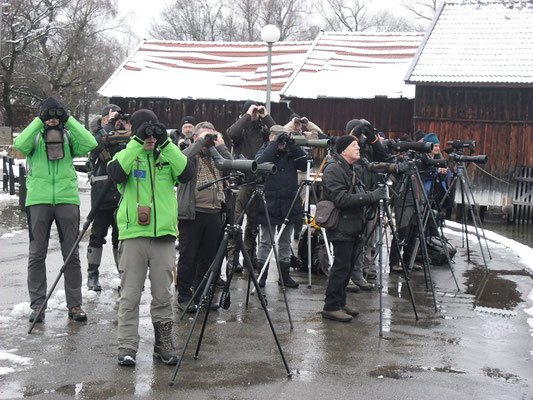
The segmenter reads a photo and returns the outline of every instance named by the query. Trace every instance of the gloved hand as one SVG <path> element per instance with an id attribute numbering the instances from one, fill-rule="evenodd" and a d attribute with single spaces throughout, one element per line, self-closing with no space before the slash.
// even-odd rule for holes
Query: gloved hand
<path id="1" fill-rule="evenodd" d="M 160 124 L 155 124 L 153 127 L 154 131 L 153 135 L 156 140 L 156 145 L 158 146 L 162 146 L 168 138 L 168 134 L 166 128 L 163 124 L 159 123 Z"/>
<path id="2" fill-rule="evenodd" d="M 372 201 L 373 203 L 377 202 L 381 200 L 386 200 L 387 198 L 387 188 L 385 187 L 379 187 L 370 193 L 371 195 Z"/>
<path id="3" fill-rule="evenodd" d="M 62 107 L 58 107 L 54 106 L 55 107 L 49 107 L 41 110 L 39 115 L 39 119 L 44 123 L 49 120 L 53 118 L 54 118 L 58 119 L 61 123 L 65 124 L 67 121 L 69 117 L 67 113 Z"/>
<path id="4" fill-rule="evenodd" d="M 62 115 L 59 116 L 59 121 L 63 124 L 64 124 L 68 121 L 69 117 L 68 113 L 62 107 L 61 109 L 57 109 L 57 110 L 61 110 L 63 111 Z M 55 111 L 59 114 L 61 112 L 57 111 Z"/>
<path id="5" fill-rule="evenodd" d="M 134 135 L 136 136 L 143 141 L 145 141 L 150 135 L 151 137 L 153 132 L 151 129 L 152 125 L 148 122 L 144 122 L 135 130 Z"/>
<path id="6" fill-rule="evenodd" d="M 374 143 L 377 139 L 377 138 L 374 127 L 367 120 L 363 119 L 359 120 L 363 123 L 362 131 L 370 144 Z"/>
<path id="7" fill-rule="evenodd" d="M 399 173 L 403 173 L 407 172 L 407 171 L 409 167 L 407 163 L 408 162 L 401 162 L 397 164 L 397 172 Z"/>

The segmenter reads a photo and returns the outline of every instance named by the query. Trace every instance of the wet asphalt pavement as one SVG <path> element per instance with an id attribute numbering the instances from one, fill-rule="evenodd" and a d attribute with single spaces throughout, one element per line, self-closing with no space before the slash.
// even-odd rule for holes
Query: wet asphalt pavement
<path id="1" fill-rule="evenodd" d="M 360 310 L 360 315 L 347 324 L 324 320 L 320 317 L 326 282 L 325 276 L 313 275 L 312 288 L 307 288 L 307 273 L 294 271 L 293 275 L 300 283 L 300 289 L 287 291 L 294 329 L 290 329 L 286 309 L 275 271 L 270 274 L 266 289 L 268 308 L 293 377 L 289 379 L 257 296 L 251 296 L 249 308 L 245 308 L 247 273 L 234 278 L 231 290 L 231 308 L 210 314 L 198 361 L 193 359 L 202 321 L 197 325 L 173 387 L 167 385 L 174 369 L 152 358 L 153 332 L 149 314 L 149 281 L 142 297 L 140 328 L 141 341 L 135 369 L 118 366 L 116 360 L 117 275 L 109 246 L 105 248 L 101 276 L 103 291 L 98 293 L 84 291 L 84 308 L 90 317 L 87 323 L 69 322 L 64 304 L 47 310 L 45 324 L 38 324 L 31 335 L 27 335 L 29 307 L 23 314 L 10 313 L 15 305 L 28 301 L 26 275 L 28 238 L 24 213 L 18 212 L 15 203 L 0 206 L 0 352 L 30 358 L 25 362 L 16 362 L 0 357 L 0 367 L 14 369 L 0 376 L 0 398 L 77 399 L 133 398 L 148 399 L 186 398 L 191 399 L 360 399 L 533 399 L 533 341 L 524 309 L 533 307 L 533 299 L 528 298 L 532 288 L 532 276 L 509 249 L 489 243 L 493 258 L 488 264 L 492 272 L 477 308 L 473 309 L 474 295 L 481 282 L 483 267 L 478 247 L 473 247 L 471 264 L 466 262 L 467 257 L 459 236 L 448 236 L 458 248 L 454 268 L 461 291 L 457 293 L 449 267 L 432 268 L 439 311 L 435 313 L 431 292 L 426 291 L 423 272 L 413 273 L 411 283 L 420 320 L 416 322 L 405 282 L 400 276 L 384 274 L 383 310 L 384 336 L 379 338 L 379 299 L 377 291 L 348 293 L 348 304 Z M 57 235 L 54 228 L 47 260 L 49 285 L 57 275 L 61 264 Z M 193 317 L 188 315 L 181 321 L 176 317 L 174 339 L 180 352 Z M 80 246 L 85 288 L 87 233 Z M 88 212 L 88 191 L 82 188 L 82 224 Z M 61 279 L 54 296 L 60 299 L 63 283 Z M 16 232 L 11 237 L 1 236 L 10 231 Z"/>

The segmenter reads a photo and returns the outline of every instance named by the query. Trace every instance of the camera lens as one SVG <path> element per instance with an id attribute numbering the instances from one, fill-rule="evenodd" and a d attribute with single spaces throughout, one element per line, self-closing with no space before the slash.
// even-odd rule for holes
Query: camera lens
<path id="1" fill-rule="evenodd" d="M 145 132 L 147 136 L 153 136 L 154 132 L 154 130 L 153 126 L 149 126 L 145 128 Z"/>

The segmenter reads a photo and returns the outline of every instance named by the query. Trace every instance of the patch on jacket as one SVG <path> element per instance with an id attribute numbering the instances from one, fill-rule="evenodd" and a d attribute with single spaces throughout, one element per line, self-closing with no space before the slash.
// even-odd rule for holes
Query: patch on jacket
<path id="1" fill-rule="evenodd" d="M 145 179 L 146 179 L 146 170 L 139 170 L 135 169 L 134 168 L 133 173 L 134 178 Z"/>

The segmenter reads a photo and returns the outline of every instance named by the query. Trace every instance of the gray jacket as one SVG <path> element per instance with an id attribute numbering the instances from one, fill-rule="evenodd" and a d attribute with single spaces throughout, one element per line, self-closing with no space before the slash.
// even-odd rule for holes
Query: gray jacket
<path id="1" fill-rule="evenodd" d="M 194 220 L 196 216 L 196 194 L 197 172 L 197 165 L 198 161 L 196 155 L 205 147 L 206 141 L 202 138 L 198 138 L 196 142 L 182 151 L 183 154 L 187 156 L 188 160 L 194 167 L 195 172 L 192 179 L 186 184 L 179 185 L 177 190 L 178 208 L 178 220 Z M 232 158 L 225 144 L 215 147 L 223 158 L 230 159 Z"/>

